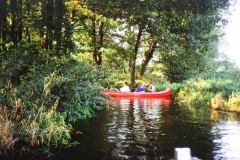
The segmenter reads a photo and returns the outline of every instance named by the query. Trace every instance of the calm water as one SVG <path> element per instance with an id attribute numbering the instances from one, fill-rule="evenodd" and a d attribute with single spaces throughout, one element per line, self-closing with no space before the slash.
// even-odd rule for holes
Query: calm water
<path id="1" fill-rule="evenodd" d="M 85 120 L 76 124 L 75 128 L 83 133 L 78 135 L 73 135 L 73 139 L 82 143 L 78 146 L 65 149 L 53 159 L 56 160 L 99 160 L 115 159 L 152 160 L 168 160 L 174 158 L 174 148 L 179 147 L 190 147 L 192 156 L 205 160 L 240 160 L 240 125 L 239 116 L 235 114 L 226 114 L 215 111 L 196 109 L 177 105 L 169 99 L 117 99 L 114 101 L 109 101 L 110 105 L 108 109 L 99 111 L 97 116 L 91 119 Z"/>

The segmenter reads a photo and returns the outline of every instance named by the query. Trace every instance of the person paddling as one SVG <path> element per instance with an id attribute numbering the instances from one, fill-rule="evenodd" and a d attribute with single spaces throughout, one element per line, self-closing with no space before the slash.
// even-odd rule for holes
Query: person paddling
<path id="1" fill-rule="evenodd" d="M 148 91 L 152 92 L 156 92 L 156 89 L 153 82 L 151 82 L 149 86 Z"/>
<path id="2" fill-rule="evenodd" d="M 134 92 L 145 92 L 145 88 L 143 84 L 141 82 L 140 87 Z"/>
<path id="3" fill-rule="evenodd" d="M 123 87 L 120 88 L 120 91 L 123 92 L 130 92 L 130 89 L 127 82 L 125 82 Z"/>

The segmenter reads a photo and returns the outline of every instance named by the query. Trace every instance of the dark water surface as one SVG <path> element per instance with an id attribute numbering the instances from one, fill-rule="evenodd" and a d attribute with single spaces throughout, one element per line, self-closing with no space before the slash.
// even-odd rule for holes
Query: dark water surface
<path id="1" fill-rule="evenodd" d="M 223 113 L 204 109 L 198 109 L 191 107 L 180 106 L 169 99 L 118 99 L 109 102 L 109 108 L 99 111 L 96 117 L 78 122 L 74 127 L 83 133 L 71 136 L 73 140 L 81 143 L 75 147 L 64 149 L 53 157 L 44 159 L 53 160 L 126 160 L 168 160 L 174 158 L 174 148 L 185 147 L 190 148 L 192 156 L 204 160 L 240 160 L 240 117 L 236 114 Z"/>
<path id="2" fill-rule="evenodd" d="M 192 156 L 205 160 L 240 160 L 240 125 L 239 116 L 235 114 L 226 114 L 215 111 L 191 108 L 177 105 L 169 99 L 117 99 L 114 101 L 109 101 L 110 105 L 108 109 L 99 111 L 97 116 L 93 118 L 79 122 L 74 127 L 83 134 L 73 135 L 73 140 L 79 141 L 80 145 L 62 150 L 60 154 L 55 155 L 56 157 L 50 159 L 57 160 L 105 160 L 109 159 L 152 160 L 168 160 L 174 158 L 174 149 L 178 147 L 190 147 Z"/>

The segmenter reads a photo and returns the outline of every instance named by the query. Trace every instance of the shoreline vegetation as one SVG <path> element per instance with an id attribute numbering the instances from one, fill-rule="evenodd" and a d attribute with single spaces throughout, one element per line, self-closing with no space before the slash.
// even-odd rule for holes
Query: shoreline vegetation
<path id="1" fill-rule="evenodd" d="M 200 107 L 205 106 L 210 108 L 216 110 L 227 112 L 233 112 L 240 113 L 240 97 L 239 86 L 239 82 L 235 82 L 231 80 L 216 79 L 212 79 L 208 80 L 199 79 L 193 89 L 185 86 L 178 94 L 178 96 L 179 100 L 185 103 L 186 105 L 191 106 Z M 184 99 L 183 96 L 187 96 Z"/>
<path id="2" fill-rule="evenodd" d="M 47 156 L 51 156 L 55 154 L 58 149 L 71 146 L 80 145 L 78 142 L 71 142 L 71 134 L 79 133 L 82 131 L 74 131 L 73 124 L 77 121 L 95 116 L 95 111 L 107 106 L 107 98 L 100 92 L 106 87 L 117 87 L 130 77 L 126 74 L 121 74 L 112 75 L 107 78 L 101 80 L 98 78 L 108 71 L 94 68 L 94 66 L 88 65 L 83 66 L 77 65 L 74 74 L 69 74 L 68 70 L 62 70 L 62 75 L 57 73 L 53 73 L 47 76 L 41 81 L 35 79 L 37 83 L 23 83 L 21 86 L 15 87 L 8 84 L 1 91 L 0 98 L 1 102 L 0 113 L 0 127 L 1 155 L 4 156 L 18 153 L 20 155 L 31 153 L 40 154 Z M 229 71 L 218 71 L 213 78 L 212 74 L 201 76 L 187 80 L 181 83 L 170 83 L 160 76 L 156 76 L 148 75 L 143 79 L 136 82 L 136 89 L 139 83 L 147 84 L 151 81 L 155 82 L 156 89 L 159 91 L 169 87 L 172 89 L 172 97 L 179 104 L 197 108 L 219 110 L 219 111 L 240 113 L 240 86 L 239 81 L 240 69 Z M 92 73 L 86 77 L 81 76 L 81 72 L 91 69 Z M 99 79 L 98 84 L 95 82 L 96 77 Z M 76 61 L 70 63 L 79 63 Z"/>
<path id="3" fill-rule="evenodd" d="M 181 84 L 177 87 L 176 100 L 180 103 L 186 105 L 190 107 L 196 107 L 201 108 L 212 109 L 227 112 L 233 112 L 240 113 L 240 92 L 239 75 L 240 71 L 238 70 L 233 71 L 235 72 L 229 71 L 230 72 L 223 71 L 219 72 L 214 76 L 216 77 L 207 78 L 203 78 L 201 77 L 196 79 L 192 79 L 188 80 Z M 229 77 L 231 78 L 226 78 Z M 174 84 L 173 87 L 174 89 Z"/>

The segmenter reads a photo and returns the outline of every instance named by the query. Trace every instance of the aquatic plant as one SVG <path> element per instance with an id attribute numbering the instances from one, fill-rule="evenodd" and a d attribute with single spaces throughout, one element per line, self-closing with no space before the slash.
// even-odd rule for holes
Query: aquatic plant
<path id="1" fill-rule="evenodd" d="M 223 98 L 221 93 L 217 93 L 219 94 L 216 94 L 214 98 L 211 99 L 211 108 L 219 110 L 223 110 L 224 108 L 225 102 Z"/>
<path id="2" fill-rule="evenodd" d="M 229 98 L 226 104 L 226 110 L 233 112 L 237 112 L 240 113 L 240 93 L 238 92 L 233 92 L 231 96 Z"/>

